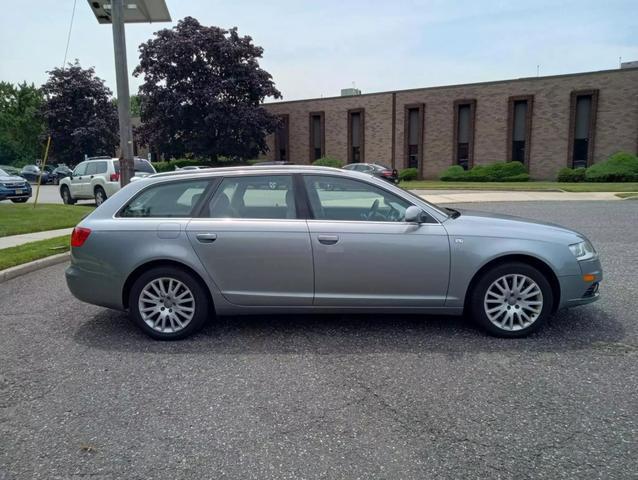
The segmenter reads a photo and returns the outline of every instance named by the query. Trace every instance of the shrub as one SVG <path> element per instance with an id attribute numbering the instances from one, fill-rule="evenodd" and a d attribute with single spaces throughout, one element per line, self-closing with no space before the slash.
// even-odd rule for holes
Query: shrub
<path id="1" fill-rule="evenodd" d="M 585 181 L 590 182 L 625 182 L 638 181 L 638 156 L 623 152 L 617 152 L 611 156 L 605 161 L 593 165 L 586 170 L 585 177 Z"/>
<path id="2" fill-rule="evenodd" d="M 441 176 L 441 180 L 445 181 L 500 182 L 515 182 L 528 181 L 529 177 L 523 164 L 519 162 L 514 161 L 510 162 L 502 162 L 485 165 L 476 165 L 471 170 L 465 171 L 462 167 L 457 165 L 449 167 Z"/>
<path id="3" fill-rule="evenodd" d="M 585 181 L 586 169 L 582 167 L 574 169 L 569 168 L 565 167 L 560 170 L 557 178 L 558 182 L 581 182 Z"/>
<path id="4" fill-rule="evenodd" d="M 337 168 L 342 168 L 343 164 L 341 160 L 330 157 L 323 157 L 318 159 L 313 162 L 313 165 L 318 166 L 330 167 Z"/>
<path id="5" fill-rule="evenodd" d="M 441 180 L 446 181 L 457 181 L 462 179 L 466 172 L 461 166 L 457 165 L 453 165 L 444 171 L 440 177 Z"/>
<path id="6" fill-rule="evenodd" d="M 408 168 L 401 170 L 399 174 L 399 180 L 402 181 L 408 181 L 417 180 L 418 176 L 418 172 L 417 168 Z"/>

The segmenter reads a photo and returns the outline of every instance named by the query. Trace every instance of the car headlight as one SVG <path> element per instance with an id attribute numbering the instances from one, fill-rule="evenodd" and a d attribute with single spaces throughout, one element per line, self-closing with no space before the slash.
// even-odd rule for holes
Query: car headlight
<path id="1" fill-rule="evenodd" d="M 581 241 L 581 242 L 569 245 L 570 250 L 579 261 L 584 260 L 588 260 L 598 256 L 594 248 L 590 242 L 586 240 Z"/>

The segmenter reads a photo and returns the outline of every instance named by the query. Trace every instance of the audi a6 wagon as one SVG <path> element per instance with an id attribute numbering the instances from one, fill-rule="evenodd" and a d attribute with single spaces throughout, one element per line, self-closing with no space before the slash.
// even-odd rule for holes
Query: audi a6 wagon
<path id="1" fill-rule="evenodd" d="M 71 264 L 66 271 L 67 285 L 79 300 L 109 308 L 129 311 L 132 321 L 151 337 L 164 340 L 180 339 L 194 333 L 214 315 L 309 313 L 405 313 L 439 315 L 467 315 L 491 335 L 516 338 L 538 330 L 557 309 L 590 303 L 598 299 L 602 272 L 597 252 L 584 235 L 560 226 L 506 216 L 442 208 L 374 176 L 353 171 L 307 166 L 244 167 L 158 173 L 122 188 L 82 221 L 72 232 Z"/>

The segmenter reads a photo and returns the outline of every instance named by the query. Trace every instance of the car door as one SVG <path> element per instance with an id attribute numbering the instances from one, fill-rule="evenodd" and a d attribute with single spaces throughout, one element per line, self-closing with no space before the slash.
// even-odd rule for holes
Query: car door
<path id="1" fill-rule="evenodd" d="M 76 166 L 70 179 L 69 188 L 72 198 L 83 198 L 83 185 L 86 181 L 87 162 L 82 162 Z"/>
<path id="2" fill-rule="evenodd" d="M 439 307 L 444 305 L 448 288 L 450 255 L 448 237 L 444 227 L 431 217 L 429 223 L 414 224 L 403 221 L 405 211 L 411 203 L 389 191 L 367 181 L 326 175 L 302 175 L 314 219 L 308 221 L 314 259 L 315 305 L 328 306 L 353 306 Z"/>
<path id="3" fill-rule="evenodd" d="M 308 227 L 305 220 L 298 218 L 292 175 L 259 175 L 229 176 L 223 179 L 198 218 L 194 218 L 187 227 L 188 235 L 194 249 L 223 296 L 233 304 L 247 306 L 304 306 L 313 304 L 313 261 Z"/>

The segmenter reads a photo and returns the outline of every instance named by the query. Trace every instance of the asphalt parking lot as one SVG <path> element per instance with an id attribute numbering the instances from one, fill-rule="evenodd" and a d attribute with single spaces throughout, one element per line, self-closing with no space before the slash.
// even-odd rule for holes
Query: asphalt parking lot
<path id="1" fill-rule="evenodd" d="M 177 343 L 159 343 L 146 338 L 129 323 L 125 315 L 78 302 L 66 291 L 62 264 L 0 284 L 0 479 L 62 478 L 252 478 L 256 479 L 345 478 L 547 478 L 635 478 L 638 471 L 638 286 L 638 202 L 552 202 L 495 203 L 457 206 L 508 213 L 564 224 L 587 234 L 600 252 L 606 276 L 599 303 L 559 313 L 544 330 L 525 340 L 504 340 L 487 337 L 462 318 L 399 316 L 353 316 L 235 317 L 215 320 L 197 337 Z"/>

